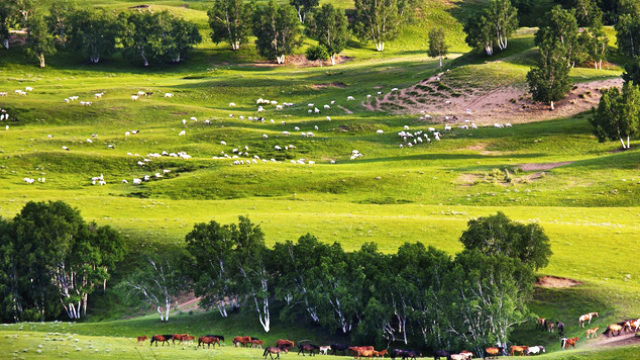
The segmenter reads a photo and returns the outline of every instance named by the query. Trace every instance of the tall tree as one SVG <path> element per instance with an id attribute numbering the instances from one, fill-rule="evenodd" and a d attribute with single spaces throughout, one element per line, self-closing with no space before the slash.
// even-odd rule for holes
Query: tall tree
<path id="1" fill-rule="evenodd" d="M 620 139 L 623 149 L 628 149 L 630 145 L 630 137 L 637 136 L 640 132 L 640 89 L 635 85 L 633 81 L 628 81 L 623 86 L 622 91 L 615 87 L 605 90 L 600 100 L 598 108 L 594 110 L 593 116 L 590 120 L 591 124 L 595 127 L 595 133 L 601 143 L 602 141 Z M 623 139 L 626 138 L 626 145 Z"/>
<path id="2" fill-rule="evenodd" d="M 514 327 L 527 319 L 528 311 L 526 304 L 532 294 L 534 278 L 532 270 L 522 272 L 523 267 L 518 259 L 510 258 L 500 254 L 488 255 L 476 250 L 466 250 L 456 256 L 454 269 L 445 276 L 445 286 L 441 293 L 441 301 L 444 301 L 445 315 L 439 320 L 446 324 L 453 346 L 473 347 L 478 353 L 482 353 L 484 346 L 497 343 L 506 346 L 510 334 Z"/>
<path id="3" fill-rule="evenodd" d="M 26 50 L 28 55 L 39 59 L 41 69 L 45 67 L 45 56 L 51 55 L 56 52 L 54 37 L 51 33 L 43 16 L 39 15 L 33 15 L 35 16 L 30 16 L 27 24 L 28 28 L 26 43 Z"/>
<path id="4" fill-rule="evenodd" d="M 534 102 L 548 102 L 552 111 L 554 108 L 554 103 L 564 98 L 571 88 L 572 83 L 569 77 L 570 66 L 567 60 L 567 51 L 558 38 L 552 32 L 547 26 L 539 29 L 536 35 L 536 43 L 540 50 L 540 57 L 537 66 L 531 69 L 527 74 L 527 80 Z"/>
<path id="5" fill-rule="evenodd" d="M 640 58 L 635 58 L 625 64 L 625 70 L 622 75 L 622 79 L 626 82 L 630 82 L 631 81 L 635 84 L 640 84 Z"/>
<path id="6" fill-rule="evenodd" d="M 155 308 L 159 315 L 161 321 L 165 322 L 169 321 L 171 309 L 177 305 L 177 297 L 185 288 L 186 284 L 184 275 L 181 270 L 181 259 L 177 256 L 171 257 L 150 257 L 145 260 L 141 267 L 135 271 L 121 282 L 117 287 L 127 300 L 140 299 L 147 302 L 150 305 Z"/>
<path id="7" fill-rule="evenodd" d="M 373 41 L 377 51 L 384 51 L 385 42 L 393 39 L 399 31 L 401 18 L 399 14 L 397 0 L 356 0 L 355 3 L 356 14 L 355 12 L 354 31 L 355 35 L 362 41 Z"/>
<path id="8" fill-rule="evenodd" d="M 640 14 L 638 13 L 631 14 L 630 12 L 625 14 L 621 15 L 615 25 L 618 50 L 621 54 L 635 58 L 640 56 Z"/>
<path id="9" fill-rule="evenodd" d="M 114 14 L 103 9 L 98 9 L 91 7 L 86 7 L 73 12 L 70 16 L 71 31 L 68 32 L 69 42 L 71 46 L 82 53 L 91 63 L 96 64 L 102 59 L 110 56 L 116 52 L 117 38 L 119 33 L 124 29 L 122 23 Z"/>
<path id="10" fill-rule="evenodd" d="M 494 46 L 497 46 L 499 50 L 505 50 L 508 45 L 508 38 L 517 30 L 518 26 L 517 9 L 512 5 L 510 0 L 493 0 L 480 11 L 469 19 L 465 26 L 465 31 L 467 34 L 465 41 L 471 46 L 475 48 L 479 51 L 483 51 L 490 56 L 494 53 Z"/>
<path id="11" fill-rule="evenodd" d="M 460 239 L 466 249 L 474 250 L 487 255 L 497 254 L 520 260 L 524 264 L 536 271 L 547 266 L 552 253 L 549 240 L 542 227 L 537 223 L 523 224 L 510 220 L 502 211 L 497 214 L 468 221 L 468 229 L 464 231 Z"/>
<path id="12" fill-rule="evenodd" d="M 476 19 L 468 21 L 465 25 L 464 30 L 467 35 L 465 40 L 468 45 L 474 48 L 479 52 L 485 52 L 487 56 L 492 56 L 494 52 L 494 43 L 495 39 L 493 25 L 489 20 L 486 15 L 479 15 Z"/>
<path id="13" fill-rule="evenodd" d="M 571 66 L 574 66 L 575 59 L 578 52 L 578 38 L 579 34 L 577 21 L 574 15 L 574 11 L 564 9 L 558 5 L 551 10 L 548 19 L 548 24 L 542 28 L 536 34 L 536 43 L 539 44 L 545 40 L 540 37 L 551 37 L 555 39 L 550 40 L 559 42 L 564 49 L 566 53 L 565 57 Z"/>
<path id="14" fill-rule="evenodd" d="M 583 27 L 591 27 L 597 23 L 602 23 L 603 17 L 603 12 L 600 8 L 595 0 L 574 0 L 571 8 L 575 9 L 575 15 L 579 25 Z"/>
<path id="15" fill-rule="evenodd" d="M 304 24 L 307 16 L 316 8 L 317 8 L 319 4 L 319 0 L 290 0 L 290 5 L 294 6 L 296 10 L 299 20 L 303 24 Z"/>
<path id="16" fill-rule="evenodd" d="M 344 12 L 335 8 L 330 4 L 325 4 L 320 8 L 316 8 L 309 20 L 307 31 L 310 37 L 316 40 L 327 49 L 330 54 L 331 63 L 335 66 L 335 61 L 336 55 L 340 53 L 345 47 L 349 37 L 348 22 L 347 18 Z"/>
<path id="17" fill-rule="evenodd" d="M 251 31 L 251 20 L 254 9 L 252 3 L 239 0 L 216 0 L 213 7 L 208 11 L 209 25 L 212 31 L 211 36 L 212 41 L 216 44 L 226 40 L 231 46 L 233 50 L 238 50 L 241 45 L 245 44 Z"/>
<path id="18" fill-rule="evenodd" d="M 24 15 L 28 14 L 28 9 L 29 3 L 21 0 L 3 0 L 0 4 L 0 40 L 4 46 L 8 51 L 9 47 L 10 29 L 26 22 Z"/>
<path id="19" fill-rule="evenodd" d="M 271 274 L 268 267 L 271 256 L 270 250 L 266 248 L 264 241 L 264 234 L 259 226 L 254 224 L 246 217 L 241 216 L 236 231 L 235 239 L 237 240 L 235 251 L 235 261 L 237 278 L 236 282 L 240 293 L 246 294 L 250 301 L 253 301 L 259 321 L 265 332 L 270 332 L 270 302 L 273 290 L 269 287 L 271 279 Z"/>
<path id="20" fill-rule="evenodd" d="M 178 18 L 171 18 L 171 29 L 168 34 L 171 40 L 168 43 L 165 51 L 170 60 L 175 63 L 179 63 L 186 55 L 189 50 L 195 45 L 201 42 L 202 40 L 201 36 L 197 27 L 195 24 L 186 20 Z"/>
<path id="21" fill-rule="evenodd" d="M 602 23 L 595 20 L 589 30 L 583 32 L 587 38 L 585 44 L 587 48 L 587 52 L 591 60 L 594 64 L 595 69 L 599 69 L 602 70 L 602 61 L 607 57 L 608 49 L 609 39 L 603 28 Z"/>
<path id="22" fill-rule="evenodd" d="M 256 11 L 254 15 L 254 34 L 256 37 L 256 45 L 260 54 L 265 57 L 270 58 L 276 57 L 278 64 L 283 64 L 285 60 L 285 56 L 290 54 L 302 44 L 302 31 L 294 9 L 288 6 L 280 6 L 271 0 L 267 6 Z"/>
<path id="23" fill-rule="evenodd" d="M 441 69 L 443 65 L 443 57 L 448 54 L 448 46 L 446 43 L 444 30 L 441 28 L 434 28 L 429 31 L 429 44 L 428 55 L 434 58 L 439 57 L 439 63 Z"/>
<path id="24" fill-rule="evenodd" d="M 67 0 L 57 1 L 52 4 L 50 9 L 49 14 L 46 18 L 51 32 L 52 32 L 62 48 L 66 48 L 67 40 L 72 28 L 72 16 L 77 10 L 75 3 Z"/>
<path id="25" fill-rule="evenodd" d="M 233 237 L 237 233 L 232 225 L 222 225 L 214 221 L 196 224 L 191 232 L 186 236 L 187 248 L 192 257 L 193 267 L 190 275 L 194 282 L 194 294 L 201 298 L 200 306 L 204 308 L 216 307 L 222 317 L 228 317 L 227 303 L 231 304 L 234 308 L 238 308 L 238 296 L 235 292 L 233 275 L 235 274 L 233 254 L 233 250 L 238 240 Z"/>

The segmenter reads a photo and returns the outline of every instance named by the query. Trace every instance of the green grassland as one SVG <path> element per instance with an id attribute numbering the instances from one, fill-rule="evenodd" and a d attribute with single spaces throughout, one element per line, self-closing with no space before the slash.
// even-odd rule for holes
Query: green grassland
<path id="1" fill-rule="evenodd" d="M 212 220 L 227 223 L 244 214 L 263 227 L 269 245 L 310 233 L 327 242 L 339 241 L 348 251 L 374 241 L 383 252 L 393 252 L 401 243 L 420 241 L 453 254 L 462 248 L 457 240 L 470 218 L 502 211 L 515 220 L 541 223 L 551 240 L 554 256 L 542 273 L 580 280 L 585 284 L 570 289 L 539 289 L 531 305 L 536 315 L 566 321 L 568 335 L 585 336 L 576 326 L 578 315 L 590 311 L 601 311 L 596 326 L 640 315 L 640 271 L 637 266 L 640 202 L 639 149 L 617 152 L 619 143 L 597 143 L 586 114 L 500 129 L 454 130 L 433 144 L 400 149 L 397 134 L 407 124 L 412 131 L 434 126 L 413 115 L 400 116 L 368 111 L 361 105 L 367 94 L 407 87 L 438 73 L 437 62 L 425 56 L 426 33 L 433 25 L 445 26 L 452 53 L 446 63 L 451 81 L 466 87 L 523 85 L 526 72 L 535 61 L 532 28 L 520 29 L 506 51 L 490 59 L 471 53 L 465 44 L 461 24 L 482 1 L 437 1 L 426 2 L 416 19 L 381 54 L 353 39 L 344 54 L 352 59 L 335 67 L 266 66 L 251 46 L 234 53 L 225 44 L 213 45 L 207 36 L 206 13 L 209 1 L 151 1 L 153 7 L 170 11 L 198 23 L 205 39 L 182 65 L 139 68 L 118 57 L 97 66 L 85 65 L 82 59 L 63 53 L 47 58 L 48 67 L 42 70 L 18 48 L 0 53 L 0 90 L 9 92 L 0 105 L 21 120 L 0 131 L 0 216 L 11 217 L 28 201 L 63 200 L 79 208 L 85 218 L 116 227 L 126 238 L 130 250 L 154 252 L 162 245 L 180 246 L 194 223 Z M 169 324 L 160 324 L 154 314 L 126 320 L 111 319 L 100 322 L 9 325 L 0 334 L 2 353 L 18 358 L 108 358 L 195 358 L 223 356 L 230 359 L 259 358 L 261 351 L 226 348 L 206 351 L 177 346 L 170 349 L 137 347 L 131 337 L 163 331 L 238 335 L 251 332 L 271 341 L 280 337 L 300 338 L 300 332 L 319 341 L 332 337 L 282 320 L 274 321 L 272 333 L 265 335 L 248 313 L 223 321 L 215 313 L 176 314 Z M 620 359 L 639 351 L 636 347 L 598 349 L 580 343 L 577 349 L 543 356 L 549 359 Z M 230 161 L 211 158 L 247 146 L 250 154 L 280 162 L 232 167 Z M 549 350 L 559 350 L 558 335 L 535 333 L 529 323 L 516 330 L 516 341 L 550 344 Z M 620 65 L 604 70 L 574 68 L 570 75 L 578 83 L 620 76 Z M 193 159 L 159 158 L 142 168 L 136 164 L 146 153 L 187 151 Z M 256 113 L 258 98 L 296 103 L 295 107 Z M 133 187 L 130 179 L 171 169 L 166 177 Z M 103 0 L 90 3 L 120 10 L 139 2 Z M 546 171 L 522 171 L 524 164 L 568 163 Z M 318 115 L 307 114 L 307 102 L 320 108 L 334 99 L 337 103 Z M 75 95 L 94 104 L 90 107 L 64 103 L 64 98 Z M 141 89 L 155 93 L 134 102 L 128 97 Z M 90 178 L 104 173 L 107 186 L 92 186 Z M 265 116 L 266 123 L 239 120 L 239 116 Z M 14 88 L 35 87 L 28 96 L 13 95 Z M 24 184 L 24 177 L 46 177 L 46 183 Z M 289 161 L 302 158 L 316 161 L 315 165 L 293 165 Z M 314 138 L 302 138 L 294 127 L 317 134 Z M 348 160 L 353 149 L 365 154 L 362 159 Z M 296 150 L 276 151 L 274 146 L 295 145 Z M 352 8 L 351 1 L 334 1 L 339 7 Z M 137 136 L 124 136 L 129 130 L 142 130 Z M 92 99 L 96 92 L 106 92 L 103 99 Z M 162 98 L 164 92 L 174 93 L 174 98 Z M 511 174 L 511 182 L 505 181 L 505 169 Z"/>

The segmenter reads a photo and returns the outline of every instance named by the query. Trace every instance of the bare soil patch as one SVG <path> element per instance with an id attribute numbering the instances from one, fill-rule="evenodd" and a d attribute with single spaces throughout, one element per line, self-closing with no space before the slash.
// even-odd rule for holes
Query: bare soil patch
<path id="1" fill-rule="evenodd" d="M 285 61 L 284 65 L 290 65 L 297 67 L 331 67 L 331 63 L 330 60 L 324 61 L 319 60 L 317 61 L 309 61 L 303 53 L 298 55 L 293 55 L 285 57 Z M 237 65 L 240 66 L 246 66 L 269 67 L 276 67 L 281 66 L 284 64 L 277 64 L 277 62 L 272 60 L 267 60 L 263 61 Z M 353 57 L 338 55 L 340 56 L 336 56 L 335 63 L 336 65 L 345 63 L 353 59 Z"/>
<path id="2" fill-rule="evenodd" d="M 450 78 L 449 73 L 445 73 L 424 80 L 410 87 L 378 96 L 375 100 L 371 99 L 361 103 L 365 108 L 371 111 L 384 111 L 396 114 L 414 114 L 425 113 L 431 115 L 431 121 L 441 122 L 446 121 L 445 116 L 449 117 L 449 122 L 462 122 L 467 119 L 479 125 L 508 122 L 517 123 L 546 120 L 574 115 L 588 110 L 597 105 L 601 96 L 600 89 L 616 86 L 621 86 L 623 81 L 619 78 L 576 84 L 564 100 L 556 103 L 554 111 L 550 111 L 548 104 L 536 104 L 532 101 L 525 84 L 514 85 L 488 89 L 472 88 Z"/>
<path id="3" fill-rule="evenodd" d="M 521 165 L 521 167 L 522 171 L 526 172 L 535 171 L 545 171 L 553 169 L 561 166 L 568 165 L 573 163 L 573 161 L 569 161 L 567 162 L 545 163 L 532 163 Z"/>
<path id="4" fill-rule="evenodd" d="M 550 276 L 543 276 L 536 282 L 535 286 L 546 288 L 564 288 L 576 286 L 582 284 L 582 282 L 575 280 L 567 278 L 558 277 Z"/>
<path id="5" fill-rule="evenodd" d="M 350 110 L 340 105 L 338 105 L 339 108 L 345 111 L 345 113 L 349 114 L 349 115 L 353 114 L 353 111 Z"/>
<path id="6" fill-rule="evenodd" d="M 326 88 L 330 87 L 345 88 L 348 86 L 342 82 L 334 82 L 330 83 L 313 84 L 311 88 L 318 89 Z"/>

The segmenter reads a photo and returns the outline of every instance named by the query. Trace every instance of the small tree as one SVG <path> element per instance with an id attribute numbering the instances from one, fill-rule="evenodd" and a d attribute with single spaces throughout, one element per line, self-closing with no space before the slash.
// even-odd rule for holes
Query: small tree
<path id="1" fill-rule="evenodd" d="M 503 212 L 499 212 L 495 215 L 476 219 L 468 221 L 468 229 L 464 231 L 460 239 L 466 249 L 477 251 L 486 255 L 501 255 L 517 259 L 535 271 L 547 266 L 552 252 L 550 248 L 549 240 L 542 227 L 536 223 L 524 224 L 512 221 Z"/>
<path id="2" fill-rule="evenodd" d="M 116 50 L 117 38 L 119 34 L 123 29 L 122 22 L 117 19 L 114 14 L 101 9 L 95 9 L 91 7 L 87 7 L 76 11 L 69 15 L 69 20 L 71 29 L 68 33 L 69 41 L 70 45 L 80 52 L 89 59 L 90 63 L 95 64 L 99 63 L 100 59 L 111 56 Z"/>
<path id="3" fill-rule="evenodd" d="M 492 56 L 494 52 L 494 31 L 493 26 L 489 21 L 485 15 L 481 15 L 472 21 L 471 20 L 466 23 L 464 30 L 467 35 L 465 40 L 468 45 L 474 48 L 480 53 L 485 52 L 487 56 Z"/>
<path id="4" fill-rule="evenodd" d="M 50 30 L 54 35 L 62 48 L 66 48 L 67 38 L 72 28 L 72 15 L 77 11 L 75 3 L 65 0 L 52 3 L 49 14 L 46 18 Z"/>
<path id="5" fill-rule="evenodd" d="M 41 68 L 45 68 L 45 56 L 51 55 L 56 52 L 54 37 L 50 32 L 43 16 L 39 15 L 29 16 L 27 37 L 26 44 L 26 51 L 29 56 L 37 57 L 40 63 Z"/>
<path id="6" fill-rule="evenodd" d="M 302 44 L 302 31 L 294 9 L 288 6 L 281 6 L 272 1 L 265 7 L 255 12 L 254 17 L 254 34 L 257 38 L 256 43 L 259 52 L 263 57 L 271 58 L 275 57 L 279 65 L 285 62 L 285 56 L 290 54 L 298 47 Z"/>
<path id="7" fill-rule="evenodd" d="M 211 38 L 214 43 L 218 44 L 222 41 L 227 41 L 231 46 L 233 50 L 237 50 L 246 42 L 251 30 L 251 18 L 253 11 L 253 4 L 239 0 L 216 0 L 213 7 L 208 11 L 209 25 L 212 31 Z"/>
<path id="8" fill-rule="evenodd" d="M 429 44 L 428 55 L 434 58 L 439 57 L 439 63 L 441 69 L 443 65 L 443 56 L 446 56 L 448 53 L 448 46 L 446 43 L 444 30 L 441 28 L 434 28 L 429 31 Z"/>
<path id="9" fill-rule="evenodd" d="M 169 321 L 170 315 L 170 311 L 177 302 L 177 296 L 185 287 L 185 278 L 180 269 L 180 260 L 176 258 L 171 258 L 150 258 L 146 259 L 142 266 L 129 276 L 122 281 L 117 287 L 127 300 L 140 299 L 149 303 L 158 312 L 161 321 L 165 322 Z"/>
<path id="10" fill-rule="evenodd" d="M 197 27 L 194 23 L 178 18 L 173 18 L 171 21 L 171 29 L 168 35 L 171 39 L 167 45 L 166 54 L 172 62 L 179 63 L 190 49 L 196 44 L 200 43 L 202 40 L 201 36 Z"/>
<path id="11" fill-rule="evenodd" d="M 330 56 L 328 51 L 324 45 L 318 45 L 316 46 L 308 47 L 305 53 L 308 60 L 312 61 L 316 61 L 319 60 L 324 61 L 329 60 Z"/>
<path id="12" fill-rule="evenodd" d="M 599 103 L 598 108 L 593 111 L 593 115 L 590 121 L 595 128 L 595 133 L 601 143 L 602 141 L 620 139 L 623 149 L 628 149 L 630 145 L 630 137 L 637 136 L 640 131 L 640 89 L 635 85 L 633 81 L 628 81 L 623 86 L 622 93 L 616 86 L 604 91 Z M 626 145 L 623 139 L 626 137 Z"/>
<path id="13" fill-rule="evenodd" d="M 554 102 L 558 101 L 564 98 L 571 88 L 572 83 L 569 77 L 570 66 L 567 61 L 567 54 L 566 50 L 557 37 L 551 35 L 548 27 L 539 29 L 538 33 L 543 32 L 543 34 L 536 34 L 536 41 L 540 49 L 540 56 L 537 67 L 532 68 L 527 75 L 527 80 L 534 102 L 549 102 L 551 110 L 554 110 Z"/>
<path id="14" fill-rule="evenodd" d="M 349 37 L 348 24 L 347 18 L 343 11 L 335 8 L 330 4 L 326 4 L 319 8 L 314 10 L 308 24 L 307 31 L 310 37 L 318 41 L 329 53 L 332 65 L 335 65 L 335 58 L 345 47 Z"/>
<path id="15" fill-rule="evenodd" d="M 290 0 L 290 5 L 294 6 L 297 12 L 298 17 L 301 23 L 304 24 L 306 19 L 306 16 L 312 12 L 319 4 L 319 0 Z"/>
<path id="16" fill-rule="evenodd" d="M 640 11 L 634 13 L 624 13 L 620 15 L 615 25 L 618 50 L 621 54 L 631 57 L 636 57 L 640 56 L 640 36 L 637 35 L 640 34 Z"/>
<path id="17" fill-rule="evenodd" d="M 493 47 L 497 45 L 500 50 L 505 50 L 508 45 L 508 38 L 518 29 L 517 9 L 513 7 L 510 0 L 492 0 L 481 12 L 470 18 L 465 26 L 465 31 L 467 34 L 465 41 L 471 46 L 475 48 L 479 51 L 483 51 L 490 56 L 494 53 Z"/>
<path id="18" fill-rule="evenodd" d="M 356 11 L 354 25 L 354 32 L 361 41 L 372 41 L 379 52 L 384 50 L 385 41 L 392 40 L 397 34 L 399 30 L 401 18 L 398 11 L 397 0 L 356 0 L 355 5 Z"/>

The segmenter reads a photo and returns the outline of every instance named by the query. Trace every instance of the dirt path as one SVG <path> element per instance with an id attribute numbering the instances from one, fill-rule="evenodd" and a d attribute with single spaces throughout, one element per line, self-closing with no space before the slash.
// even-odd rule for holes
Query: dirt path
<path id="1" fill-rule="evenodd" d="M 449 74 L 439 74 L 407 88 L 384 94 L 378 97 L 376 101 L 366 101 L 361 104 L 369 111 L 384 111 L 396 114 L 416 114 L 425 113 L 431 115 L 431 121 L 445 121 L 445 115 L 454 121 L 461 122 L 468 119 L 479 125 L 508 122 L 518 123 L 545 120 L 570 116 L 586 111 L 597 105 L 601 96 L 599 89 L 622 85 L 622 79 L 619 78 L 576 84 L 564 100 L 557 102 L 554 111 L 550 111 L 547 104 L 534 104 L 528 95 L 524 84 L 520 86 L 509 86 L 491 89 L 477 89 L 462 91 L 454 80 L 448 81 Z"/>
<path id="2" fill-rule="evenodd" d="M 338 105 L 339 108 L 345 111 L 345 113 L 349 114 L 349 115 L 353 114 L 353 111 L 350 110 L 340 105 Z"/>

